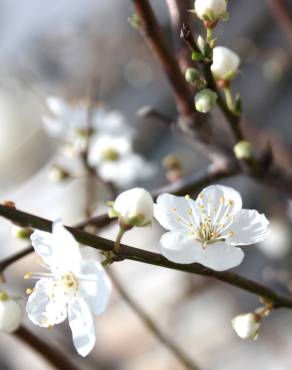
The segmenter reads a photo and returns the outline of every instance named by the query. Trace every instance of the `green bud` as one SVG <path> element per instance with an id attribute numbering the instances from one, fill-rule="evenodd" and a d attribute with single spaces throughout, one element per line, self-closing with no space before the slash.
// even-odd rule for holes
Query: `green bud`
<path id="1" fill-rule="evenodd" d="M 195 98 L 195 102 L 196 110 L 202 113 L 207 113 L 215 106 L 217 99 L 217 94 L 213 91 L 209 89 L 204 89 L 200 91 L 200 92 L 196 94 Z"/>
<path id="2" fill-rule="evenodd" d="M 12 233 L 16 238 L 21 239 L 29 239 L 30 237 L 33 232 L 33 230 L 27 227 L 21 227 L 16 225 L 12 225 Z"/>
<path id="3" fill-rule="evenodd" d="M 240 141 L 234 146 L 233 150 L 235 155 L 238 160 L 247 160 L 252 158 L 253 152 L 253 148 L 250 142 L 246 141 Z"/>
<path id="4" fill-rule="evenodd" d="M 193 83 L 197 81 L 199 79 L 200 75 L 198 70 L 194 68 L 188 68 L 185 73 L 185 78 L 188 83 Z"/>
<path id="5" fill-rule="evenodd" d="M 130 17 L 128 19 L 128 23 L 133 27 L 131 28 L 138 29 L 139 29 L 141 25 L 141 21 L 140 17 L 136 14 L 135 13 Z"/>
<path id="6" fill-rule="evenodd" d="M 204 59 L 204 55 L 198 52 L 194 52 L 196 51 L 192 52 L 192 56 L 191 56 L 193 61 L 202 61 Z"/>

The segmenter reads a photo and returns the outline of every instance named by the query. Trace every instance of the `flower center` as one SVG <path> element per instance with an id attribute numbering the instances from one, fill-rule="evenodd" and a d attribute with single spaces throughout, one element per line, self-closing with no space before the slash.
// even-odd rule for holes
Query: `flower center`
<path id="1" fill-rule="evenodd" d="M 64 273 L 61 277 L 61 283 L 64 290 L 64 292 L 68 292 L 69 293 L 77 290 L 78 284 L 77 280 L 74 274 L 70 272 L 66 272 L 68 273 Z"/>
<path id="2" fill-rule="evenodd" d="M 103 161 L 116 161 L 118 160 L 120 156 L 118 151 L 112 148 L 105 148 L 102 153 L 102 157 Z"/>

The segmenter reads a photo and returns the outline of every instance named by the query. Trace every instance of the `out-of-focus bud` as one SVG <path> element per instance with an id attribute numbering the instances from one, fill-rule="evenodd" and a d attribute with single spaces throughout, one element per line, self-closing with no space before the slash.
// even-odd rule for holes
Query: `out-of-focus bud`
<path id="1" fill-rule="evenodd" d="M 50 168 L 49 173 L 49 179 L 53 182 L 59 183 L 69 178 L 70 177 L 70 173 L 61 167 L 56 165 L 54 165 Z"/>
<path id="2" fill-rule="evenodd" d="M 33 231 L 33 230 L 27 227 L 23 227 L 13 224 L 11 230 L 12 235 L 17 238 L 20 239 L 29 239 Z"/>
<path id="3" fill-rule="evenodd" d="M 255 313 L 248 313 L 240 315 L 231 320 L 233 328 L 238 336 L 243 339 L 255 340 L 258 336 L 261 323 L 261 316 Z"/>
<path id="4" fill-rule="evenodd" d="M 233 150 L 235 155 L 238 160 L 248 160 L 252 158 L 253 154 L 253 148 L 250 142 L 244 140 L 239 142 L 234 146 Z"/>
<path id="5" fill-rule="evenodd" d="M 230 81 L 237 75 L 240 63 L 240 58 L 236 53 L 229 49 L 221 46 L 218 46 L 213 49 L 213 62 L 211 68 L 213 74 L 216 80 Z"/>
<path id="6" fill-rule="evenodd" d="M 0 291 L 0 331 L 3 332 L 7 333 L 11 333 L 18 329 L 19 326 L 21 322 L 22 314 L 22 310 L 20 305 L 16 300 L 11 298 L 6 292 L 2 291 Z"/>
<path id="7" fill-rule="evenodd" d="M 200 75 L 198 70 L 194 68 L 188 68 L 185 73 L 185 78 L 188 83 L 194 83 L 199 79 Z"/>
<path id="8" fill-rule="evenodd" d="M 128 227 L 139 226 L 146 226 L 152 221 L 154 209 L 154 204 L 153 199 L 150 193 L 146 190 L 142 188 L 133 188 L 122 193 L 118 196 L 113 204 L 110 216 L 117 217 L 119 218 L 120 225 Z"/>
<path id="9" fill-rule="evenodd" d="M 166 176 L 167 180 L 171 183 L 181 179 L 182 175 L 182 167 L 181 163 L 177 157 L 173 154 L 170 154 L 163 158 L 163 166 L 165 167 L 166 171 Z"/>
<path id="10" fill-rule="evenodd" d="M 208 21 L 215 22 L 219 20 L 222 16 L 224 16 L 227 10 L 227 4 L 226 0 L 196 0 L 194 4 L 195 10 L 196 13 L 198 17 L 204 21 Z"/>
<path id="11" fill-rule="evenodd" d="M 206 43 L 204 39 L 200 34 L 197 39 L 197 45 L 201 52 L 203 53 L 205 48 Z"/>
<path id="12" fill-rule="evenodd" d="M 217 94 L 213 91 L 209 89 L 204 89 L 202 90 L 196 94 L 195 99 L 195 104 L 196 110 L 202 113 L 207 113 L 215 106 L 217 99 Z"/>

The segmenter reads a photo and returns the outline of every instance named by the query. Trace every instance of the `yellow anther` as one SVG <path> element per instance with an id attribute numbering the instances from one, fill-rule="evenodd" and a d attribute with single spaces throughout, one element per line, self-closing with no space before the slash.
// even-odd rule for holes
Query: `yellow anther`
<path id="1" fill-rule="evenodd" d="M 52 330 L 54 326 L 52 325 L 48 325 L 47 329 L 50 331 Z"/>
<path id="2" fill-rule="evenodd" d="M 36 263 L 40 265 L 43 264 L 44 260 L 42 259 L 44 258 L 38 257 L 37 256 Z"/>
<path id="3" fill-rule="evenodd" d="M 220 199 L 219 200 L 222 205 L 225 201 L 225 198 L 224 197 L 220 197 Z"/>
<path id="4" fill-rule="evenodd" d="M 26 294 L 29 295 L 33 293 L 33 289 L 29 288 L 27 289 L 26 290 Z"/>
<path id="5" fill-rule="evenodd" d="M 199 196 L 200 199 L 203 199 L 204 197 L 203 193 L 202 195 L 201 193 Z"/>
<path id="6" fill-rule="evenodd" d="M 32 272 L 29 272 L 24 275 L 24 279 L 27 280 L 31 278 L 32 274 Z"/>
<path id="7" fill-rule="evenodd" d="M 178 210 L 175 208 L 170 209 L 174 212 L 176 212 Z"/>
<path id="8" fill-rule="evenodd" d="M 189 209 L 188 212 L 189 215 L 192 215 L 193 214 L 193 210 L 191 209 Z"/>
<path id="9" fill-rule="evenodd" d="M 236 234 L 232 231 L 230 231 L 229 234 L 230 237 L 234 236 Z"/>
<path id="10" fill-rule="evenodd" d="M 232 200 L 228 200 L 228 204 L 230 207 L 234 205 L 234 201 Z"/>
<path id="11" fill-rule="evenodd" d="M 185 195 L 185 199 L 188 199 L 186 200 L 190 199 L 190 195 L 186 194 L 188 195 Z"/>

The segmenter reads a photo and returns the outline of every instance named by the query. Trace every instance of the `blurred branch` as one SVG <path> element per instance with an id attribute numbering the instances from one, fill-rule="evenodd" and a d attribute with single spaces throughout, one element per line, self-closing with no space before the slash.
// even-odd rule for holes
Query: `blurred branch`
<path id="1" fill-rule="evenodd" d="M 284 33 L 285 34 L 290 47 L 292 53 L 292 10 L 289 6 L 285 0 L 266 0 L 267 4 L 269 7 L 273 16 Z M 291 6 L 291 1 L 290 4 Z"/>
<path id="2" fill-rule="evenodd" d="M 219 272 L 202 266 L 198 264 L 189 264 L 187 265 L 174 263 L 159 254 L 132 247 L 125 245 L 121 245 L 120 252 L 118 258 L 121 260 L 126 259 L 176 270 L 209 277 L 213 278 L 272 301 L 275 308 L 283 307 L 292 309 L 292 298 L 286 296 L 278 293 L 271 289 L 256 282 L 240 276 L 231 272 Z M 52 230 L 52 222 L 46 219 L 23 212 L 16 209 L 0 205 L 0 215 L 7 219 L 22 225 L 49 232 Z M 114 242 L 83 231 L 72 227 L 66 227 L 79 243 L 89 246 L 102 251 L 112 251 L 114 246 Z"/>
<path id="3" fill-rule="evenodd" d="M 136 302 L 127 292 L 119 281 L 119 280 L 115 275 L 112 269 L 106 269 L 112 281 L 118 292 L 123 299 L 136 314 L 143 323 L 148 330 L 172 353 L 177 360 L 181 362 L 186 369 L 193 370 L 199 370 L 199 367 L 181 351 L 182 350 L 175 345 L 157 326 L 155 322 Z"/>
<path id="4" fill-rule="evenodd" d="M 18 330 L 13 333 L 15 337 L 23 342 L 27 345 L 30 346 L 33 351 L 35 351 L 45 358 L 47 362 L 55 368 L 61 370 L 77 370 L 80 368 L 74 365 L 64 354 L 64 351 L 54 347 L 54 348 L 50 346 L 47 342 L 38 337 L 32 333 L 26 328 L 24 326 L 20 326 Z"/>

